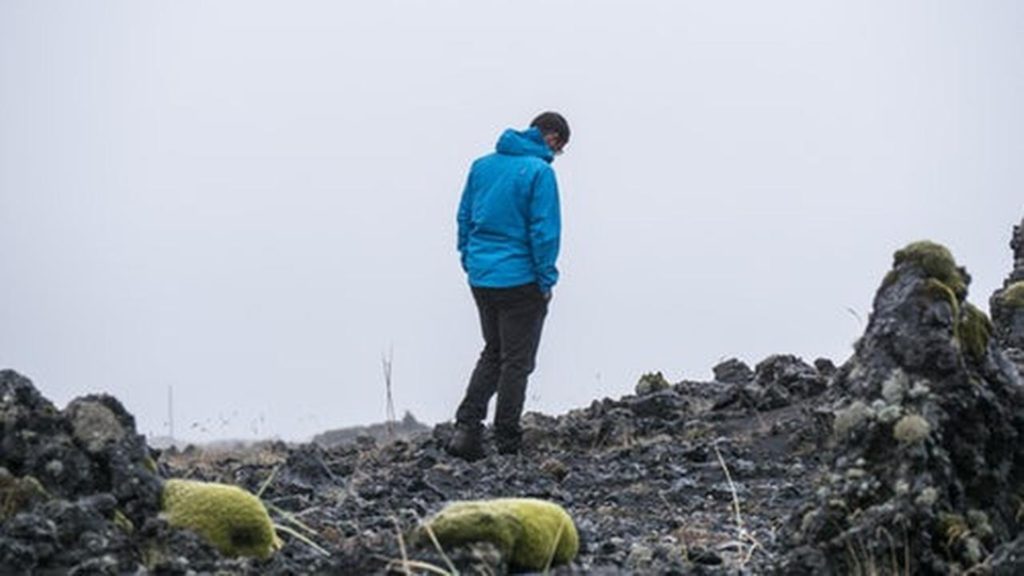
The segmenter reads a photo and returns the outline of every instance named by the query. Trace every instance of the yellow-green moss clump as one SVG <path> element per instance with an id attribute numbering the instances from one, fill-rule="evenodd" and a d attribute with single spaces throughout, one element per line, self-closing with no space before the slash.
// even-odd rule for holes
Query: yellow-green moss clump
<path id="1" fill-rule="evenodd" d="M 1020 308 L 1024 307 L 1024 281 L 1019 281 L 1009 285 L 1006 289 L 1002 291 L 998 297 L 999 303 L 1004 306 L 1010 308 Z"/>
<path id="2" fill-rule="evenodd" d="M 958 333 L 962 347 L 969 356 L 978 362 L 984 359 L 993 329 L 993 325 L 985 313 L 970 303 L 966 303 L 959 324 Z"/>
<path id="3" fill-rule="evenodd" d="M 251 556 L 259 558 L 267 558 L 282 545 L 277 537 L 266 509 L 260 500 L 246 490 L 235 486 L 178 479 L 166 480 L 163 491 L 162 507 L 168 521 L 171 525 L 192 530 L 202 536 L 226 556 Z"/>
<path id="4" fill-rule="evenodd" d="M 661 372 L 644 373 L 639 379 L 635 387 L 635 392 L 639 395 L 643 395 L 665 390 L 671 388 L 671 385 Z"/>
<path id="5" fill-rule="evenodd" d="M 920 292 L 928 298 L 932 300 L 949 302 L 954 316 L 959 316 L 959 305 L 955 294 L 951 288 L 941 281 L 929 277 L 920 288 Z"/>
<path id="6" fill-rule="evenodd" d="M 523 498 L 509 498 L 481 501 L 463 501 L 449 504 L 428 522 L 428 526 L 443 547 L 482 541 L 493 543 L 505 554 L 512 566 L 524 570 L 540 571 L 551 565 L 567 564 L 577 555 L 579 547 L 579 537 L 572 519 L 562 507 L 543 500 Z"/>
<path id="7" fill-rule="evenodd" d="M 958 300 L 962 300 L 967 294 L 967 282 L 949 250 L 942 245 L 929 241 L 919 241 L 910 244 L 895 253 L 893 267 L 896 268 L 903 264 L 914 264 L 921 268 L 927 277 L 935 279 L 948 287 L 952 291 Z"/>

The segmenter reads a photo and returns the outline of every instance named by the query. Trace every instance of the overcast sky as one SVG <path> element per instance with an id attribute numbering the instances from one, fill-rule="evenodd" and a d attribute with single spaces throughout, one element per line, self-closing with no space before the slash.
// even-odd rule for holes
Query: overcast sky
<path id="1" fill-rule="evenodd" d="M 109 392 L 123 401 L 147 435 L 166 434 L 168 388 L 173 387 L 177 436 L 192 440 L 275 436 L 296 441 L 333 427 L 381 421 L 385 416 L 381 355 L 392 349 L 395 406 L 431 423 L 451 419 L 481 345 L 476 312 L 455 252 L 455 211 L 469 163 L 491 149 L 503 128 L 522 128 L 540 110 L 559 110 L 570 120 L 574 138 L 556 163 L 564 215 L 561 269 L 526 407 L 554 414 L 631 391 L 641 373 L 660 370 L 670 379 L 711 379 L 711 366 L 734 355 L 752 365 L 775 352 L 845 361 L 862 329 L 875 290 L 901 245 L 925 238 L 945 243 L 974 276 L 970 299 L 983 308 L 1012 267 L 1009 234 L 1024 214 L 1024 8 L 1021 2 L 505 1 L 96 2 L 4 0 L 0 4 L 0 365 L 23 372 L 60 407 L 82 393 Z"/>

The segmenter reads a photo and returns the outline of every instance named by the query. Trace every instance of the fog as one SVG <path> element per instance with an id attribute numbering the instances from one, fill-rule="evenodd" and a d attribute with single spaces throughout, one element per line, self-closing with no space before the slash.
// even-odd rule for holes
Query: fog
<path id="1" fill-rule="evenodd" d="M 523 128 L 540 110 L 560 110 L 574 129 L 566 153 L 555 161 L 564 218 L 560 271 L 526 408 L 555 414 L 630 391 L 641 373 L 660 370 L 670 379 L 710 379 L 712 365 L 734 356 L 752 365 L 775 352 L 845 361 L 869 314 L 872 296 L 898 248 L 921 238 L 944 243 L 973 276 L 969 299 L 982 308 L 1013 266 L 1009 235 L 1024 214 L 1024 5 L 1016 2 L 586 2 L 352 1 L 94 2 L 7 0 L 0 4 L 0 366 L 24 373 L 58 406 L 86 393 L 113 393 L 136 416 L 141 433 L 167 435 L 170 389 L 177 437 L 189 440 L 275 437 L 299 441 L 328 428 L 382 421 L 386 415 L 382 356 L 392 354 L 394 407 L 429 423 L 451 419 L 482 343 L 473 303 L 455 251 L 455 212 L 469 163 L 490 151 L 503 128 Z"/>

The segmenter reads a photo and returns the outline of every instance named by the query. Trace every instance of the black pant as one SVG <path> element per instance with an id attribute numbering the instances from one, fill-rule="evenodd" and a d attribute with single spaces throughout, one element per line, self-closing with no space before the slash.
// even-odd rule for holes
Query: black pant
<path id="1" fill-rule="evenodd" d="M 497 400 L 494 423 L 496 434 L 515 437 L 520 433 L 519 421 L 523 408 L 528 375 L 533 371 L 548 302 L 535 283 L 508 288 L 471 288 L 478 309 L 485 346 L 473 372 L 464 398 L 455 414 L 457 422 L 463 425 L 478 426 L 486 417 L 489 400 L 497 393 Z"/>

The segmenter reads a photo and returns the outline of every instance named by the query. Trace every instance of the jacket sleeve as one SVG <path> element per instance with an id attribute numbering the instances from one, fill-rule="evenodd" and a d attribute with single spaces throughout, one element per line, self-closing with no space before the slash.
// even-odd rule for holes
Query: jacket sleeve
<path id="1" fill-rule="evenodd" d="M 558 271 L 556 265 L 560 243 L 561 225 L 558 189 L 554 171 L 549 166 L 541 170 L 534 181 L 534 188 L 530 204 L 529 235 L 534 268 L 539 287 L 543 293 L 547 294 L 558 280 Z"/>
<path id="2" fill-rule="evenodd" d="M 464 271 L 468 272 L 466 261 L 466 247 L 468 240 L 472 210 L 472 197 L 473 193 L 471 185 L 472 177 L 472 171 L 470 171 L 465 184 L 460 201 L 457 216 L 457 249 L 460 255 L 460 263 Z"/>

